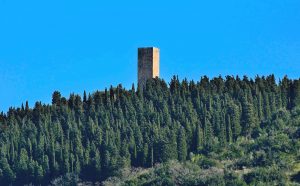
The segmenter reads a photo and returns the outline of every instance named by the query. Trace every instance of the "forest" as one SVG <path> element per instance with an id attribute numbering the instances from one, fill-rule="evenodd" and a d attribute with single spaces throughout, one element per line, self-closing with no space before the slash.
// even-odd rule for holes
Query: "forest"
<path id="1" fill-rule="evenodd" d="M 44 104 L 39 101 L 30 109 L 28 102 L 18 108 L 10 108 L 8 112 L 0 114 L 0 185 L 75 185 L 79 183 L 105 185 L 244 185 L 300 185 L 300 79 L 290 79 L 286 76 L 278 81 L 274 75 L 253 78 L 233 76 L 209 78 L 205 76 L 196 81 L 180 80 L 176 75 L 167 83 L 159 78 L 148 80 L 145 87 L 133 87 L 127 90 L 120 85 L 91 93 L 84 92 L 83 95 L 71 94 L 67 99 L 57 90 L 52 95 L 52 104 Z"/>

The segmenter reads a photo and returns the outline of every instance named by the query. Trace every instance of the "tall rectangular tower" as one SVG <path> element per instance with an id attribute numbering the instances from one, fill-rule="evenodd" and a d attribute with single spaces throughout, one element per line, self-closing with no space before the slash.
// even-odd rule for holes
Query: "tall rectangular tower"
<path id="1" fill-rule="evenodd" d="M 159 64 L 160 58 L 159 53 L 159 49 L 154 47 L 147 47 L 145 48 L 138 48 L 138 82 L 139 86 L 145 86 L 147 80 L 152 78 L 159 77 Z"/>

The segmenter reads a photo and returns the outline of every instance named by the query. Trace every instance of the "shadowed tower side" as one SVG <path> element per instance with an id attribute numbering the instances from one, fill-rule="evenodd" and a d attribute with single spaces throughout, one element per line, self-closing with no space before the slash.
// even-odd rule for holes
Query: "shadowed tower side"
<path id="1" fill-rule="evenodd" d="M 138 48 L 138 85 L 142 87 L 144 87 L 148 79 L 159 77 L 159 57 L 160 59 L 159 49 L 154 47 L 147 47 L 145 48 Z"/>

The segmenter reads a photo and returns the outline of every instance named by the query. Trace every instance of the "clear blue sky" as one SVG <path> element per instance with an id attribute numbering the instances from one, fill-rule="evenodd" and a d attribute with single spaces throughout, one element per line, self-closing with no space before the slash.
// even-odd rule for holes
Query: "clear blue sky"
<path id="1" fill-rule="evenodd" d="M 179 1 L 151 0 L 106 1 L 94 0 L 85 1 L 63 0 L 0 0 L 0 110 L 6 111 L 11 106 L 19 106 L 28 99 L 31 107 L 39 100 L 45 103 L 51 103 L 51 95 L 54 90 L 58 90 L 67 98 L 71 92 L 82 94 L 84 90 L 90 92 L 121 83 L 128 88 L 137 80 L 137 48 L 143 46 L 158 46 L 161 50 L 161 77 L 168 81 L 175 73 L 181 78 L 198 80 L 204 75 L 211 77 L 222 75 L 247 75 L 251 77 L 257 75 L 266 75 L 274 73 L 278 79 L 286 74 L 292 78 L 300 78 L 300 0 L 241 0 Z"/>

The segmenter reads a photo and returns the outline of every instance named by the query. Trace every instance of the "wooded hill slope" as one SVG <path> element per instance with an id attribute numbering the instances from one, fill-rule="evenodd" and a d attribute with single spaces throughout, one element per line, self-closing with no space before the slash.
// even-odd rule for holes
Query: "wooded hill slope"
<path id="1" fill-rule="evenodd" d="M 88 95 L 84 92 L 83 97 L 71 94 L 69 98 L 62 97 L 58 91 L 53 92 L 52 105 L 45 105 L 38 101 L 32 109 L 26 104 L 20 108 L 11 108 L 7 113 L 0 114 L 0 185 L 17 184 L 48 184 L 52 180 L 64 175 L 72 175 L 84 181 L 101 182 L 110 177 L 122 179 L 122 170 L 134 167 L 140 167 L 160 170 L 159 163 L 163 163 L 162 167 L 173 165 L 184 167 L 190 163 L 194 166 L 193 170 L 200 171 L 217 168 L 224 181 L 219 183 L 226 185 L 231 183 L 229 178 L 232 174 L 237 184 L 277 183 L 299 183 L 300 110 L 300 80 L 292 80 L 285 77 L 277 83 L 272 75 L 267 77 L 258 77 L 254 79 L 227 76 L 225 79 L 217 77 L 210 80 L 205 76 L 198 82 L 184 80 L 180 82 L 175 75 L 168 86 L 163 80 L 157 79 L 149 80 L 145 88 L 136 91 L 134 87 L 130 90 L 125 90 L 121 85 L 102 92 L 98 91 Z M 122 184 L 150 185 L 181 184 L 176 182 L 176 176 L 169 173 L 168 169 L 164 169 L 158 174 L 150 174 L 158 179 L 158 182 L 151 182 L 154 178 L 150 176 L 141 179 L 137 176 L 127 182 L 123 180 Z M 191 177 L 195 182 L 186 181 L 187 185 L 216 184 L 213 182 L 197 182 L 200 178 Z M 272 169 L 278 174 L 270 179 L 265 178 Z M 183 163 L 164 163 L 170 160 L 177 160 Z M 159 181 L 160 177 L 169 179 L 164 181 Z M 55 179 L 52 184 L 58 183 Z"/>

